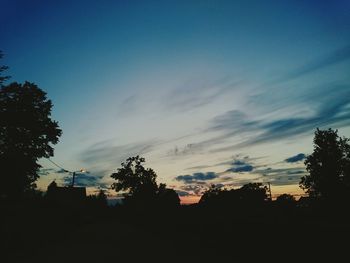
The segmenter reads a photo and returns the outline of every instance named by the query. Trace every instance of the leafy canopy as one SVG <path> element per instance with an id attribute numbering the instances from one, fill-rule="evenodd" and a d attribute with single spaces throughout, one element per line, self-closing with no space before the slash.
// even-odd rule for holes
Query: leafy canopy
<path id="1" fill-rule="evenodd" d="M 339 137 L 337 130 L 327 129 L 329 130 L 321 130 L 317 129 L 314 138 L 314 148 L 313 153 L 306 158 L 305 162 L 306 168 L 309 174 L 301 178 L 300 185 L 310 196 L 319 198 L 328 199 L 343 197 L 350 191 L 350 150 L 349 139 Z"/>
<path id="2" fill-rule="evenodd" d="M 57 122 L 51 119 L 52 101 L 46 98 L 46 93 L 40 89 L 37 85 L 27 82 L 20 84 L 15 82 L 6 86 L 2 86 L 0 90 L 0 157 L 1 177 L 2 183 L 0 187 L 1 194 L 6 196 L 13 195 L 20 195 L 27 191 L 36 188 L 35 182 L 38 177 L 38 170 L 41 166 L 36 162 L 40 158 L 53 156 L 54 151 L 52 145 L 57 143 L 62 132 L 60 130 Z"/>
<path id="3" fill-rule="evenodd" d="M 117 170 L 118 171 L 110 176 L 117 181 L 112 184 L 112 188 L 118 192 L 123 191 L 124 193 L 124 200 L 125 204 L 142 205 L 157 205 L 163 207 L 172 207 L 180 205 L 180 200 L 175 190 L 167 188 L 165 184 L 157 184 L 156 180 L 157 176 L 153 169 L 144 167 L 143 164 L 146 160 L 138 155 L 134 157 L 131 157 L 121 164 L 122 167 Z"/>
<path id="4" fill-rule="evenodd" d="M 145 159 L 141 157 L 137 156 L 135 157 L 131 157 L 121 164 L 122 168 L 118 168 L 117 172 L 112 174 L 111 177 L 117 181 L 112 184 L 112 189 L 116 190 L 117 192 L 122 191 L 126 191 L 126 196 L 133 196 L 145 194 L 146 195 L 152 194 L 157 192 L 158 187 L 156 181 L 157 174 L 150 168 L 146 169 L 143 165 Z"/>

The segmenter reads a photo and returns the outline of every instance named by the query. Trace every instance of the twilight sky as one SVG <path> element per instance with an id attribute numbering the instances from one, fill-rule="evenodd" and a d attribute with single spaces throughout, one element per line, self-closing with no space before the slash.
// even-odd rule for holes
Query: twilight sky
<path id="1" fill-rule="evenodd" d="M 30 1 L 0 0 L 0 49 L 6 54 L 2 63 L 8 65 L 12 81 L 31 81 L 47 92 L 54 104 L 53 118 L 58 121 L 63 133 L 52 160 L 69 170 L 87 169 L 91 173 L 78 176 L 78 184 L 89 186 L 91 192 L 100 187 L 107 189 L 112 182 L 110 176 L 127 157 L 139 154 L 146 158 L 146 165 L 157 172 L 159 181 L 177 189 L 185 203 L 198 200 L 197 195 L 211 183 L 235 187 L 248 182 L 271 182 L 273 194 L 285 192 L 299 193 L 298 180 L 304 173 L 303 158 L 312 151 L 312 139 L 315 128 L 338 128 L 341 135 L 350 137 L 350 2 L 346 0 L 322 1 L 89 1 Z M 61 184 L 69 182 L 70 178 L 47 160 L 41 160 L 43 171 L 38 186 L 43 189 L 54 179 Z"/>

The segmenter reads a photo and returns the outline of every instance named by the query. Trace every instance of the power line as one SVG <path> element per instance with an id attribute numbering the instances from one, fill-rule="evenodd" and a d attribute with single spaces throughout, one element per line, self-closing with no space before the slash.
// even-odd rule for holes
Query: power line
<path id="1" fill-rule="evenodd" d="M 69 171 L 65 169 L 53 161 L 49 158 L 45 158 L 57 167 L 61 169 L 66 172 L 70 172 Z"/>

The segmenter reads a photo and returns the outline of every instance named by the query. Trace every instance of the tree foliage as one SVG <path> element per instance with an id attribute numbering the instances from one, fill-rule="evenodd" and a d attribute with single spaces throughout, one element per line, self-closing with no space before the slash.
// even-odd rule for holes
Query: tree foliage
<path id="1" fill-rule="evenodd" d="M 276 199 L 275 203 L 280 207 L 283 207 L 289 209 L 296 205 L 296 200 L 293 195 L 284 193 L 286 194 L 279 195 Z"/>
<path id="2" fill-rule="evenodd" d="M 348 194 L 350 187 L 350 150 L 349 139 L 339 137 L 337 130 L 327 129 L 329 130 L 323 130 L 317 129 L 314 138 L 314 148 L 313 153 L 306 158 L 305 162 L 306 168 L 309 174 L 301 178 L 300 185 L 311 197 L 326 199 L 341 198 Z"/>
<path id="3" fill-rule="evenodd" d="M 222 206 L 226 207 L 231 206 L 242 207 L 246 206 L 247 207 L 258 206 L 264 203 L 267 199 L 267 187 L 262 185 L 261 183 L 248 183 L 237 189 L 233 189 L 229 190 L 220 188 L 213 185 L 206 191 L 203 194 L 199 202 L 199 203 L 203 205 L 218 206 Z"/>
<path id="4" fill-rule="evenodd" d="M 118 192 L 124 192 L 124 202 L 130 204 L 153 204 L 157 203 L 161 205 L 179 205 L 179 199 L 177 194 L 174 190 L 166 188 L 165 184 L 158 185 L 156 181 L 157 176 L 153 169 L 144 167 L 143 164 L 146 160 L 138 155 L 134 157 L 131 157 L 121 164 L 121 168 L 117 169 L 117 172 L 112 174 L 111 177 L 117 181 L 112 184 L 112 189 Z"/>
<path id="5" fill-rule="evenodd" d="M 2 76 L 2 72 L 8 69 L 8 67 L 4 65 L 0 65 L 0 87 L 2 86 L 4 82 L 10 78 L 9 76 Z M 4 58 L 3 57 L 3 54 L 1 50 L 0 51 L 0 59 Z"/>
<path id="6" fill-rule="evenodd" d="M 39 158 L 53 156 L 54 151 L 52 145 L 57 143 L 61 134 L 59 127 L 57 122 L 51 119 L 52 101 L 46 98 L 46 93 L 33 83 L 26 82 L 21 84 L 15 82 L 6 86 L 2 86 L 0 90 L 0 162 L 2 182 L 0 188 L 0 192 L 2 196 L 8 196 L 19 197 L 24 193 L 36 188 L 35 182 L 38 177 L 38 171 L 40 166 L 37 162 Z"/>
<path id="7" fill-rule="evenodd" d="M 146 195 L 148 196 L 156 193 L 158 187 L 156 181 L 156 173 L 150 168 L 146 168 L 142 165 L 145 161 L 145 159 L 141 157 L 137 156 L 135 157 L 131 157 L 121 164 L 122 168 L 118 168 L 116 174 L 115 172 L 110 176 L 116 180 L 116 182 L 112 184 L 112 189 L 118 192 L 123 191 L 127 192 L 124 196 L 129 196 Z"/>

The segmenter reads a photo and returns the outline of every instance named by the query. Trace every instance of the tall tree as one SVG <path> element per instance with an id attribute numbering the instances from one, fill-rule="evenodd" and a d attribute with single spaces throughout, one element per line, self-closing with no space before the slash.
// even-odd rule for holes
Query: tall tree
<path id="1" fill-rule="evenodd" d="M 2 86 L 4 82 L 10 78 L 9 76 L 2 76 L 2 72 L 8 69 L 8 67 L 4 65 L 0 65 L 0 87 Z M 4 58 L 3 57 L 3 54 L 1 50 L 0 51 L 0 59 Z"/>
<path id="2" fill-rule="evenodd" d="M 35 182 L 38 178 L 38 171 L 40 167 L 38 163 L 38 158 L 53 156 L 54 151 L 52 145 L 57 143 L 62 132 L 60 130 L 57 122 L 51 119 L 52 101 L 46 98 L 46 93 L 33 83 L 26 82 L 21 84 L 15 82 L 6 86 L 2 86 L 0 90 L 0 168 L 1 173 L 0 196 L 15 198 L 20 197 L 27 192 L 32 190 L 36 187 Z"/>
<path id="3" fill-rule="evenodd" d="M 349 171 L 350 163 L 350 150 L 349 139 L 338 137 L 338 130 L 327 129 L 329 130 L 321 130 L 317 129 L 314 138 L 314 152 L 306 158 L 305 162 L 306 168 L 309 174 L 301 178 L 300 185 L 310 196 L 329 200 L 331 199 L 343 197 L 349 192 L 350 188 L 349 181 L 350 183 L 350 175 Z"/>

